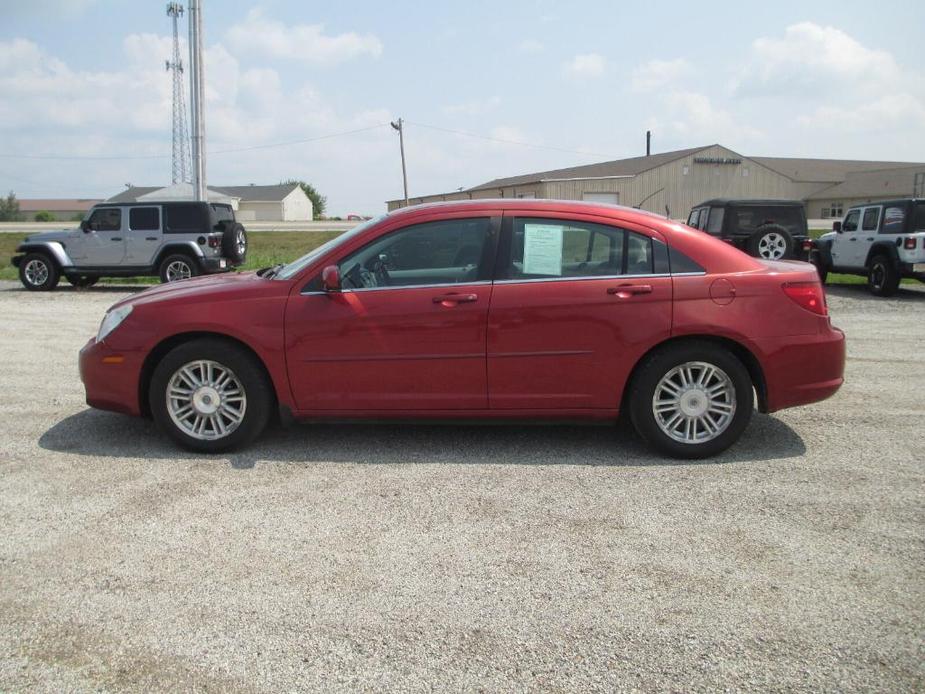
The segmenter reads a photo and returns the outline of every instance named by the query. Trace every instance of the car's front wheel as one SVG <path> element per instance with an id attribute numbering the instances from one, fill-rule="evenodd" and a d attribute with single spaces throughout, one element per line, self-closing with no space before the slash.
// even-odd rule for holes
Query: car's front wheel
<path id="1" fill-rule="evenodd" d="M 59 271 L 54 262 L 44 253 L 31 253 L 22 258 L 19 267 L 19 274 L 20 280 L 24 287 L 31 291 L 51 291 L 57 286 L 59 279 Z"/>
<path id="2" fill-rule="evenodd" d="M 886 297 L 891 296 L 897 292 L 900 282 L 900 276 L 893 262 L 886 255 L 878 255 L 871 260 L 868 271 L 868 286 L 871 293 L 877 296 Z"/>
<path id="3" fill-rule="evenodd" d="M 666 347 L 646 357 L 634 376 L 629 395 L 629 406 L 631 419 L 637 432 L 656 449 L 672 457 L 693 459 L 716 455 L 737 441 L 750 420 L 753 409 L 753 387 L 748 371 L 737 357 L 724 348 L 708 342 L 692 341 Z"/>
<path id="4" fill-rule="evenodd" d="M 262 365 L 245 349 L 231 342 L 212 338 L 204 338 L 182 344 L 168 353 L 154 370 L 149 389 L 149 402 L 153 418 L 173 439 L 186 448 L 199 452 L 213 453 L 240 447 L 253 441 L 266 427 L 274 401 L 272 389 Z"/>

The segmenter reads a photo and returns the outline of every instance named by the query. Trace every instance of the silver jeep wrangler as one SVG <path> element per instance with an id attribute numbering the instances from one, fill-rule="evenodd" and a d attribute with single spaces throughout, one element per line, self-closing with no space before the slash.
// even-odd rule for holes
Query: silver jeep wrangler
<path id="1" fill-rule="evenodd" d="M 46 291 L 54 288 L 62 275 L 75 287 L 90 287 L 101 277 L 159 276 L 164 283 L 209 273 L 225 272 L 246 261 L 247 237 L 244 227 L 236 222 L 231 205 L 205 202 L 170 201 L 138 203 L 102 203 L 93 207 L 78 228 L 37 234 L 28 237 L 18 247 L 11 263 L 18 268 L 21 282 L 29 290 Z"/>

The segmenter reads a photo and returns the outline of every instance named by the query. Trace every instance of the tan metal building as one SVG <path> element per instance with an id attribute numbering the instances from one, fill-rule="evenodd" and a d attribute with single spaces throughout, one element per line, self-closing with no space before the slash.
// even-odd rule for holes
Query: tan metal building
<path id="1" fill-rule="evenodd" d="M 887 197 L 922 195 L 925 190 L 925 163 L 762 157 L 748 157 L 716 144 L 707 146 L 497 179 L 462 191 L 410 198 L 410 204 L 448 200 L 488 198 L 532 198 L 586 200 L 632 206 L 685 220 L 693 205 L 712 198 L 796 199 L 804 201 L 809 219 L 837 217 L 852 204 Z M 387 203 L 389 211 L 404 206 L 404 200 L 391 200 Z"/>

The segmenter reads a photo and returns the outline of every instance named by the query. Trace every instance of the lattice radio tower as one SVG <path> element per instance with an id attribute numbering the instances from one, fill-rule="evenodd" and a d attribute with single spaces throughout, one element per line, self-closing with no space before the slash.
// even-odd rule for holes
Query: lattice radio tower
<path id="1" fill-rule="evenodd" d="M 166 61 L 166 71 L 172 71 L 173 89 L 172 118 L 172 183 L 190 182 L 190 175 L 192 170 L 186 111 L 183 62 L 180 56 L 178 25 L 179 18 L 185 13 L 182 5 L 176 2 L 169 2 L 167 6 L 167 15 L 172 18 L 173 30 L 173 53 L 172 60 Z"/>

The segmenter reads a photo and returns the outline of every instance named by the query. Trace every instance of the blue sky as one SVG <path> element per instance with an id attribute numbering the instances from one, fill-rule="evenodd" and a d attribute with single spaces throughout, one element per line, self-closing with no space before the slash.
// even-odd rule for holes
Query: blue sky
<path id="1" fill-rule="evenodd" d="M 925 87 L 921 55 L 925 8 L 922 2 L 628 3 L 602 2 L 335 3 L 205 0 L 208 164 L 208 180 L 214 184 L 274 183 L 291 176 L 309 180 L 328 196 L 330 213 L 381 212 L 384 200 L 402 195 L 397 138 L 386 123 L 404 116 L 411 195 L 443 192 L 501 176 L 641 154 L 645 130 L 651 127 L 656 152 L 718 142 L 745 154 L 925 161 Z M 15 190 L 20 197 L 93 197 L 114 195 L 127 181 L 141 186 L 170 183 L 170 83 L 162 63 L 169 55 L 169 24 L 162 1 L 33 0 L 7 9 L 0 30 L 0 190 Z M 318 138 L 354 130 L 362 132 L 299 144 L 229 152 L 250 147 Z"/>

